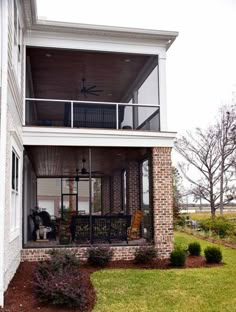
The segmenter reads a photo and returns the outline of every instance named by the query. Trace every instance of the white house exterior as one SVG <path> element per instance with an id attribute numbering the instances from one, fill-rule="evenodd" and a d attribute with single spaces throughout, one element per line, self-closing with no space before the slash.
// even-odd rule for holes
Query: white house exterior
<path id="1" fill-rule="evenodd" d="M 112 170 L 127 170 L 127 203 L 130 216 L 140 204 L 130 197 L 140 193 L 132 188 L 135 182 L 134 164 L 144 160 L 147 154 L 150 159 L 149 169 L 151 173 L 151 197 L 153 233 L 152 239 L 161 257 L 168 257 L 172 247 L 173 234 L 172 221 L 171 168 L 170 155 L 175 133 L 168 131 L 167 124 L 166 95 L 166 52 L 177 36 L 175 32 L 63 23 L 37 20 L 35 0 L 1 0 L 0 6 L 0 165 L 0 306 L 3 306 L 3 295 L 22 260 L 31 260 L 28 253 L 34 254 L 32 250 L 27 249 L 27 231 L 30 209 L 37 205 L 37 178 L 67 176 L 66 169 L 73 169 L 73 161 L 78 162 L 85 152 L 90 169 L 94 158 L 94 168 L 105 171 L 108 176 Z M 77 56 L 83 60 L 92 59 L 91 63 L 83 63 L 83 71 L 78 82 L 80 84 L 81 78 L 87 78 L 93 66 L 96 83 L 102 82 L 101 103 L 96 96 L 84 98 L 66 90 L 66 81 L 73 76 L 75 65 L 69 62 Z M 96 126 L 77 126 L 76 114 L 80 104 L 95 108 L 95 113 L 89 112 L 90 119 L 96 118 L 96 107 L 115 107 L 111 112 L 115 127 L 108 125 L 109 118 Z M 62 78 L 55 75 L 51 79 L 53 86 L 43 89 L 45 79 L 49 79 L 50 74 L 40 76 L 45 67 L 42 55 L 45 50 L 45 64 L 51 60 L 56 71 L 55 58 L 65 60 L 65 68 L 70 70 L 71 76 Z M 109 212 L 124 211 L 120 202 L 123 198 L 116 199 L 116 190 L 121 188 L 121 183 L 116 184 L 116 177 L 114 174 L 109 185 L 111 195 Z M 117 258 L 122 258 L 122 249 L 128 248 L 132 257 L 135 248 L 128 245 L 120 249 L 116 246 Z M 112 85 L 111 81 L 115 81 L 114 92 L 123 96 L 113 98 L 113 91 L 105 90 L 107 85 Z M 60 120 L 54 121 L 52 114 L 54 102 L 59 103 L 55 110 Z M 104 177 L 102 205 L 104 209 L 106 197 L 105 183 L 106 177 Z M 134 67 L 124 74 L 124 63 Z M 68 107 L 67 119 L 59 113 L 63 104 L 63 114 Z M 99 76 L 99 62 L 101 58 L 103 76 Z M 122 159 L 113 163 L 112 156 Z M 121 57 L 123 64 L 115 66 L 113 61 L 118 64 Z M 68 168 L 64 165 L 68 156 Z M 127 83 L 121 91 L 120 85 Z M 59 87 L 56 91 L 55 78 Z M 107 71 L 110 63 L 112 69 Z M 88 84 L 93 85 L 92 78 Z M 65 97 L 60 96 L 59 89 Z M 77 159 L 72 157 L 77 153 Z M 43 93 L 48 96 L 42 98 Z M 134 77 L 133 70 L 137 71 Z"/>

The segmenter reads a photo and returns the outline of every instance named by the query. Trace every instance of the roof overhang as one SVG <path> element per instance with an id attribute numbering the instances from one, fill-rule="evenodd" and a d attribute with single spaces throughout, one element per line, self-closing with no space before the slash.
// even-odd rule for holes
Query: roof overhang
<path id="1" fill-rule="evenodd" d="M 52 32 L 75 33 L 79 34 L 94 35 L 114 37 L 133 38 L 151 40 L 161 41 L 165 46 L 167 51 L 178 35 L 178 32 L 172 31 L 166 31 L 147 29 L 143 29 L 135 28 L 95 25 L 75 23 L 62 22 L 46 20 L 42 20 L 38 19 L 37 14 L 37 5 L 36 0 L 23 0 L 23 7 L 25 15 L 25 25 L 27 30 L 49 31 Z"/>

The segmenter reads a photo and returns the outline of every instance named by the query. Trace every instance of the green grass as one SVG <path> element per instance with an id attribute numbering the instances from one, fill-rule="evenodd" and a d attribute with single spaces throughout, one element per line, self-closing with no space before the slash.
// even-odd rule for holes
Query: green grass
<path id="1" fill-rule="evenodd" d="M 236 250 L 227 248 L 220 246 L 223 253 L 223 261 L 225 265 L 221 267 L 196 269 L 146 270 L 126 269 L 106 269 L 92 273 L 92 281 L 96 289 L 97 295 L 97 302 L 93 312 L 124 312 L 128 311 L 133 312 L 144 312 L 148 311 L 173 312 L 220 312 L 231 312 L 236 311 Z M 202 249 L 212 244 L 195 238 L 182 233 L 176 233 L 175 237 L 176 243 L 186 246 L 191 242 L 196 241 L 200 242 Z"/>
<path id="2" fill-rule="evenodd" d="M 208 212 L 204 212 L 200 213 L 196 212 L 198 213 L 184 214 L 186 216 L 188 215 L 190 219 L 195 220 L 201 220 L 206 219 L 211 217 L 211 214 Z M 227 218 L 236 218 L 236 212 L 224 212 L 224 217 Z M 217 210 L 216 216 L 220 216 L 219 210 L 218 212 Z"/>

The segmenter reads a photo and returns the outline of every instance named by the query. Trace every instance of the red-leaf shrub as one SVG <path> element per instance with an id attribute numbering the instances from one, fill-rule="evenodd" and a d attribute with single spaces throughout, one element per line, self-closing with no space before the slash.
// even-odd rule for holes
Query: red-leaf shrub
<path id="1" fill-rule="evenodd" d="M 33 285 L 34 292 L 37 298 L 40 302 L 45 303 L 56 305 L 63 305 L 73 307 L 78 307 L 82 310 L 85 310 L 88 305 L 88 297 L 89 291 L 88 287 L 85 283 L 85 279 L 82 273 L 78 270 L 67 265 L 63 270 L 59 270 L 55 272 L 52 271 L 51 268 L 46 269 L 41 267 L 34 272 Z"/>

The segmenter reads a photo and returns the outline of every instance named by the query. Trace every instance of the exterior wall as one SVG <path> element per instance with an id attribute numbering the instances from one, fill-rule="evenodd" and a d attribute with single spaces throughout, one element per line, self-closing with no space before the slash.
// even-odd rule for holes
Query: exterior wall
<path id="1" fill-rule="evenodd" d="M 113 203 L 112 212 L 119 213 L 122 209 L 122 188 L 121 177 L 121 173 L 122 172 L 119 171 L 115 172 L 112 178 L 112 201 Z"/>
<path id="2" fill-rule="evenodd" d="M 164 148 L 154 147 L 152 150 L 152 163 L 153 185 L 153 208 L 154 230 L 154 243 L 158 250 L 158 254 L 160 258 L 167 258 L 169 257 L 173 247 L 173 218 L 172 203 L 173 197 L 171 159 L 171 148 Z"/>
<path id="3" fill-rule="evenodd" d="M 7 289 L 9 283 L 13 276 L 20 262 L 21 257 L 20 254 L 22 246 L 22 181 L 23 146 L 21 136 L 21 129 L 23 113 L 23 81 L 24 73 L 23 71 L 24 65 L 22 61 L 19 79 L 13 65 L 13 38 L 14 34 L 13 9 L 13 0 L 2 0 L 0 4 L 1 8 L 1 42 L 2 51 L 1 90 L 1 134 L 0 159 L 2 169 L 0 171 L 1 180 L 0 201 L 0 218 L 1 222 L 0 227 L 1 228 L 0 235 L 1 239 L 0 246 L 0 306 L 3 305 L 3 291 Z M 16 212 L 16 222 L 13 227 L 12 219 L 13 219 L 11 198 L 12 194 L 11 185 L 11 157 L 13 147 L 19 158 L 19 193 Z M 22 53 L 22 60 L 23 60 L 23 51 Z M 24 51 L 23 46 L 21 50 Z"/>
<path id="4" fill-rule="evenodd" d="M 134 210 L 141 209 L 140 196 L 140 178 L 139 163 L 136 161 L 130 161 L 128 162 L 127 171 L 127 209 L 130 214 L 133 214 Z"/>
<path id="5" fill-rule="evenodd" d="M 36 249 L 23 249 L 21 252 L 21 260 L 22 262 L 27 261 L 33 262 L 34 261 L 41 261 L 49 259 L 49 257 L 48 252 L 53 249 L 49 248 L 40 248 Z M 139 246 L 118 246 L 120 247 L 111 246 L 110 249 L 113 250 L 113 256 L 112 261 L 119 260 L 133 260 L 134 258 L 135 251 L 141 247 Z M 65 248 L 65 250 L 69 250 L 76 251 L 78 256 L 80 260 L 84 261 L 87 259 L 87 255 L 88 251 L 91 248 L 87 247 L 75 247 L 73 248 Z"/>
<path id="6" fill-rule="evenodd" d="M 102 183 L 102 209 L 103 214 L 109 213 L 111 210 L 111 198 L 110 193 L 111 189 L 110 184 L 110 177 L 108 176 L 104 177 L 103 176 Z"/>

